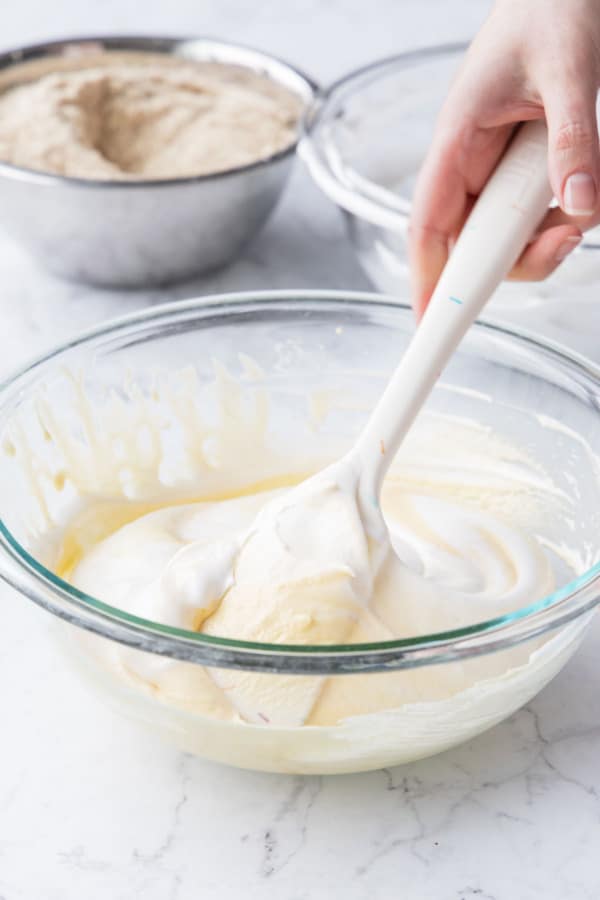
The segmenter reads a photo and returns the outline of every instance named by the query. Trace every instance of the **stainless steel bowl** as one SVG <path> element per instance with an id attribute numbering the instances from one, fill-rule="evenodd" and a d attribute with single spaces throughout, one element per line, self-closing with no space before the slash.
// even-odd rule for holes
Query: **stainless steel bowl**
<path id="1" fill-rule="evenodd" d="M 46 174 L 0 162 L 0 224 L 48 269 L 68 279 L 106 286 L 142 287 L 182 280 L 229 262 L 265 222 L 280 196 L 295 159 L 296 143 L 262 161 L 223 172 L 195 177 L 158 181 L 97 181 Z M 92 51 L 120 51 L 161 53 L 199 61 L 214 61 L 243 66 L 270 78 L 294 92 L 308 105 L 317 87 L 307 76 L 284 62 L 255 50 L 207 38 L 179 39 L 126 37 L 85 38 L 34 45 L 0 54 L 0 75 L 12 66 L 60 57 L 61 65 L 76 66 Z"/>

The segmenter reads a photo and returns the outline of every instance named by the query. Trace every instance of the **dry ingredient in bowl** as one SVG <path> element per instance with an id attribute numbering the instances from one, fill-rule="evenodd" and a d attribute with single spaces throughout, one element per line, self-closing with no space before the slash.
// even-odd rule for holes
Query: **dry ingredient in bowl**
<path id="1" fill-rule="evenodd" d="M 0 95 L 0 161 L 39 171 L 81 178 L 115 180 L 164 179 L 198 176 L 233 169 L 267 158 L 294 143 L 302 104 L 300 97 L 266 77 L 242 67 L 212 62 L 175 61 L 171 57 L 137 54 L 132 58 L 104 53 L 77 70 L 49 71 L 34 80 L 11 86 Z"/>

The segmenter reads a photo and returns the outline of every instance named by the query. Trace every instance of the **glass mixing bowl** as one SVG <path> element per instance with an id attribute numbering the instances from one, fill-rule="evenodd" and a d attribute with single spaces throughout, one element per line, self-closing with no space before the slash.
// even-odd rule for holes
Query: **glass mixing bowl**
<path id="1" fill-rule="evenodd" d="M 407 230 L 415 178 L 433 135 L 435 121 L 467 45 L 453 44 L 396 55 L 350 73 L 324 92 L 308 114 L 301 151 L 318 185 L 345 212 L 350 237 L 365 272 L 380 291 L 405 299 L 409 294 Z M 600 227 L 587 232 L 582 243 L 546 281 L 533 284 L 507 282 L 500 287 L 488 307 L 495 318 L 522 325 L 563 340 L 571 334 L 576 347 L 594 360 L 599 352 L 595 336 L 600 325 Z"/>
<path id="2" fill-rule="evenodd" d="M 194 451 L 196 404 L 214 382 L 215 365 L 235 386 L 235 413 L 242 421 L 270 403 L 267 432 L 273 442 L 290 439 L 306 459 L 327 459 L 350 444 L 409 340 L 413 325 L 410 309 L 372 295 L 293 291 L 197 299 L 152 309 L 105 325 L 35 361 L 0 385 L 0 574 L 8 583 L 52 614 L 53 629 L 79 672 L 119 708 L 190 751 L 238 766 L 285 772 L 348 772 L 397 764 L 443 750 L 489 728 L 524 704 L 559 671 L 578 645 L 600 596 L 600 467 L 600 370 L 563 350 L 525 334 L 484 323 L 473 327 L 433 392 L 423 416 L 442 416 L 475 422 L 529 453 L 551 478 L 564 513 L 544 523 L 545 547 L 570 546 L 574 566 L 559 570 L 555 592 L 509 614 L 456 630 L 373 644 L 334 646 L 269 645 L 208 636 L 138 618 L 76 589 L 54 573 L 59 536 L 84 499 L 104 504 L 127 502 L 135 515 L 163 496 L 190 497 L 203 473 Z M 357 679 L 376 679 L 382 690 L 396 669 L 407 679 L 439 672 L 431 684 L 467 684 L 441 696 L 434 687 L 417 701 L 371 714 L 351 716 L 337 724 L 287 728 L 218 720 L 184 700 L 180 685 L 192 686 L 203 667 L 255 672 L 274 684 L 284 676 L 342 679 L 350 692 Z M 124 674 L 115 661 L 117 653 L 133 653 L 139 661 L 160 657 L 172 676 L 168 690 Z M 227 479 L 243 484 L 245 445 L 239 445 Z M 211 459 L 210 440 L 201 439 L 205 459 Z M 134 453 L 135 472 L 127 461 L 127 446 Z M 201 403 L 203 416 L 216 411 Z"/>

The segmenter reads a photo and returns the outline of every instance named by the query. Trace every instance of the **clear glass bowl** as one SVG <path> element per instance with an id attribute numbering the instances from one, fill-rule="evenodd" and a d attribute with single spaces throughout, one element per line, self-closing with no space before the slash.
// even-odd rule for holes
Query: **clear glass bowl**
<path id="1" fill-rule="evenodd" d="M 424 49 L 388 58 L 351 73 L 327 89 L 313 107 L 305 123 L 306 132 L 301 151 L 318 185 L 345 212 L 350 237 L 364 270 L 376 287 L 384 293 L 408 299 L 407 229 L 415 178 L 433 135 L 435 121 L 467 45 L 457 44 Z M 588 232 L 582 243 L 547 281 L 533 284 L 506 282 L 496 293 L 489 308 L 495 318 L 529 327 L 562 340 L 571 331 L 575 346 L 593 359 L 599 358 L 596 336 L 600 322 L 600 227 Z"/>
<path id="2" fill-rule="evenodd" d="M 150 503 L 168 489 L 173 497 L 186 497 L 196 486 L 193 459 L 165 470 L 165 455 L 178 453 L 186 431 L 167 427 L 191 421 L 192 407 L 180 404 L 182 380 L 201 391 L 213 381 L 215 361 L 240 383 L 240 411 L 252 409 L 257 390 L 270 392 L 269 432 L 273 441 L 291 434 L 306 459 L 328 457 L 349 445 L 409 339 L 413 327 L 410 309 L 373 295 L 291 291 L 193 300 L 149 310 L 103 326 L 39 359 L 0 386 L 0 575 L 15 588 L 53 614 L 57 633 L 78 671 L 122 710 L 191 751 L 227 763 L 265 770 L 295 772 L 359 771 L 403 762 L 443 750 L 492 726 L 526 702 L 556 674 L 577 646 L 600 596 L 599 530 L 600 518 L 600 371 L 557 347 L 488 323 L 474 326 L 429 400 L 428 411 L 475 421 L 528 450 L 550 475 L 573 513 L 547 522 L 544 536 L 550 546 L 570 545 L 579 563 L 561 575 L 555 592 L 509 614 L 457 630 L 376 644 L 341 646 L 290 646 L 249 643 L 185 631 L 138 618 L 83 593 L 53 574 L 58 535 L 85 494 L 102 502 Z M 419 702 L 376 713 L 351 717 L 337 724 L 284 728 L 220 721 L 182 701 L 181 684 L 191 685 L 202 666 L 254 671 L 272 680 L 292 674 L 348 680 L 349 691 L 355 678 L 377 679 L 383 687 L 393 671 L 426 674 L 441 666 L 444 683 L 456 679 L 471 686 L 441 698 L 426 687 Z M 110 654 L 125 645 L 141 658 L 157 655 L 175 661 L 170 689 L 161 692 L 141 680 L 124 677 Z M 171 436 L 171 449 L 152 444 L 147 426 L 153 413 Z M 311 395 L 343 398 L 338 408 L 324 416 L 309 399 Z M 123 463 L 123 445 L 136 440 L 137 477 Z M 51 440 L 45 425 L 53 415 L 63 423 L 63 441 Z M 172 407 L 158 404 L 157 383 L 170 393 Z M 78 471 L 78 491 L 68 474 Z"/>

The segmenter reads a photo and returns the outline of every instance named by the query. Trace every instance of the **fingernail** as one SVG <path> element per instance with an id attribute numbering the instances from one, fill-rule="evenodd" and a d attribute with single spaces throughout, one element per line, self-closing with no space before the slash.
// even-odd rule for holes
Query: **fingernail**
<path id="1" fill-rule="evenodd" d="M 597 202 L 597 192 L 593 177 L 587 173 L 580 173 L 571 174 L 567 180 L 564 189 L 563 207 L 565 212 L 569 215 L 580 216 L 584 216 L 593 214 L 596 208 Z"/>
<path id="2" fill-rule="evenodd" d="M 556 262 L 561 262 L 581 243 L 581 236 L 572 236 L 568 238 L 559 246 L 555 256 Z"/>

